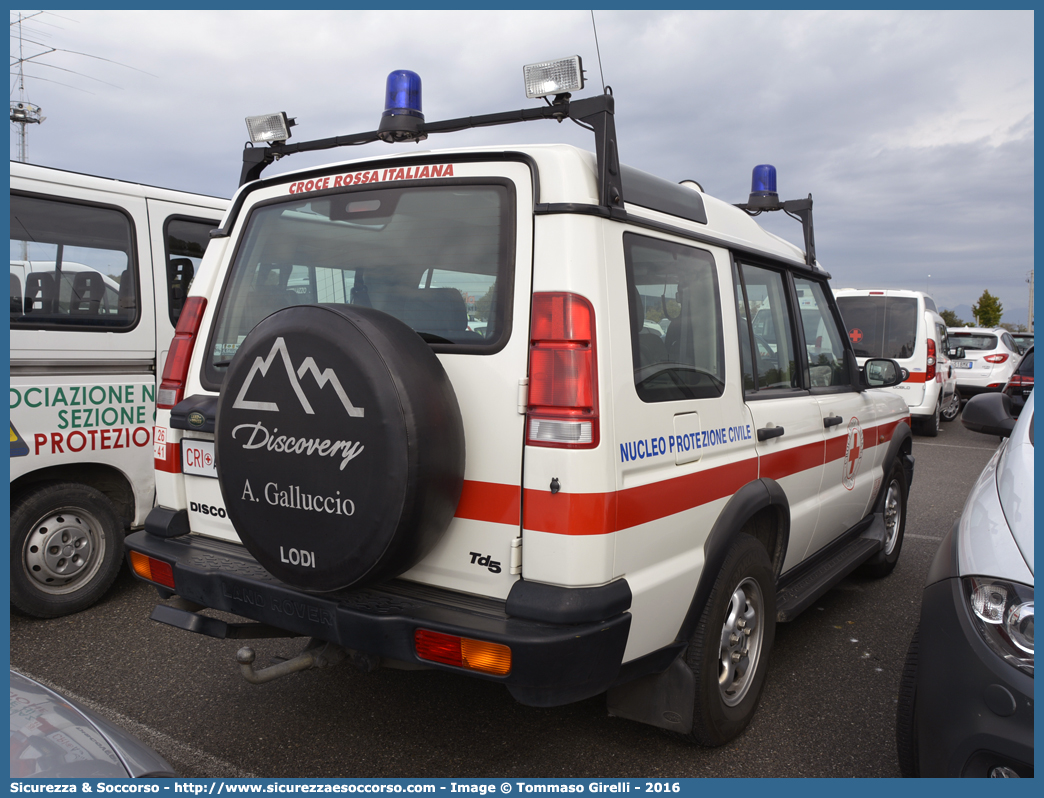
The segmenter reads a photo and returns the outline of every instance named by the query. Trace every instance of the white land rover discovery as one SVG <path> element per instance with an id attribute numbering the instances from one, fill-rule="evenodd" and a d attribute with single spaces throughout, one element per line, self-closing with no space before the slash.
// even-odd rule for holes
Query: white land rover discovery
<path id="1" fill-rule="evenodd" d="M 408 662 L 500 682 L 525 705 L 555 706 L 607 692 L 610 713 L 680 732 L 703 744 L 721 744 L 744 730 L 759 701 L 777 621 L 789 620 L 856 567 L 884 577 L 899 559 L 913 465 L 909 410 L 902 398 L 876 388 L 903 379 L 895 361 L 873 358 L 859 368 L 813 244 L 810 199 L 780 202 L 772 167 L 757 167 L 751 200 L 740 207 L 618 164 L 611 94 L 571 100 L 568 87 L 537 80 L 554 99 L 541 108 L 428 124 L 419 113 L 419 77 L 403 70 L 389 76 L 388 107 L 376 132 L 290 145 L 285 113 L 255 120 L 269 145 L 245 148 L 242 185 L 208 250 L 178 326 L 158 397 L 156 458 L 158 502 L 143 531 L 127 538 L 132 567 L 167 599 L 152 618 L 188 630 L 231 639 L 302 635 L 313 639 L 298 658 L 258 671 L 249 647 L 237 657 L 246 678 L 256 682 L 344 657 L 365 668 Z M 438 132 L 523 120 L 568 118 L 593 127 L 598 155 L 561 145 L 444 150 L 353 161 L 262 179 L 260 171 L 278 155 L 370 140 L 415 141 Z M 762 230 L 750 216 L 782 208 L 802 218 L 807 254 Z M 773 316 L 774 341 L 753 334 L 755 313 Z M 244 617 L 234 624 L 205 614 L 205 607 Z"/>

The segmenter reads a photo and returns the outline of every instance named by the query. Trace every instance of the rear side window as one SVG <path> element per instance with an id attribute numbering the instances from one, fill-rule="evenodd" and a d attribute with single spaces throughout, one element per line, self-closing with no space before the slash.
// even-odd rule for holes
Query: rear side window
<path id="1" fill-rule="evenodd" d="M 487 184 L 429 186 L 357 191 L 287 199 L 257 207 L 250 214 L 219 309 L 207 369 L 209 379 L 220 383 L 225 368 L 251 329 L 266 316 L 290 305 L 318 303 L 354 304 L 381 310 L 408 324 L 437 351 L 489 353 L 497 350 L 509 333 L 515 242 L 513 193 L 509 186 L 491 181 Z"/>
<path id="2" fill-rule="evenodd" d="M 906 359 L 914 355 L 917 337 L 918 299 L 911 297 L 863 296 L 843 296 L 836 299 L 855 353 L 859 357 Z"/>
<path id="3" fill-rule="evenodd" d="M 52 199 L 11 194 L 10 211 L 11 309 L 11 329 L 55 329 L 72 328 L 120 331 L 132 329 L 139 318 L 138 292 L 133 245 L 133 226 L 128 216 L 121 210 Z"/>
<path id="4" fill-rule="evenodd" d="M 624 242 L 629 302 L 634 382 L 637 394 L 645 403 L 716 397 L 723 393 L 725 381 L 723 336 L 717 279 L 712 254 L 703 250 L 653 238 L 627 233 Z"/>
<path id="5" fill-rule="evenodd" d="M 167 220 L 164 239 L 166 248 L 166 269 L 169 317 L 172 324 L 176 326 L 186 297 L 209 241 L 210 230 L 217 226 L 217 222 L 173 217 Z"/>

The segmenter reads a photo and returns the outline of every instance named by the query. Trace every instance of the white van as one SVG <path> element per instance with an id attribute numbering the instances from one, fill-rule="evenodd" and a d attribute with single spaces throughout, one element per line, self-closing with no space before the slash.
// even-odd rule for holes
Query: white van
<path id="1" fill-rule="evenodd" d="M 98 599 L 113 581 L 122 562 L 124 529 L 141 527 L 154 502 L 153 429 L 156 380 L 195 271 L 228 201 L 26 164 L 10 162 L 10 252 L 11 602 L 20 610 L 36 617 L 54 617 L 83 609 Z"/>
<path id="2" fill-rule="evenodd" d="M 618 163 L 611 94 L 572 100 L 550 71 L 535 82 L 556 99 L 543 107 L 427 125 L 419 113 L 419 77 L 394 72 L 388 82 L 417 80 L 415 107 L 387 109 L 378 133 L 343 138 L 415 141 L 430 133 L 524 119 L 577 119 L 594 129 L 598 154 L 556 144 L 403 152 L 260 178 L 273 156 L 330 146 L 330 141 L 286 144 L 285 114 L 262 120 L 271 144 L 244 151 L 243 182 L 197 274 L 157 396 L 157 507 L 127 543 L 131 565 L 167 599 L 151 617 L 183 629 L 223 638 L 305 635 L 313 641 L 298 657 L 259 671 L 250 647 L 236 657 L 252 683 L 345 659 L 359 665 L 441 669 L 500 683 L 525 705 L 554 706 L 608 692 L 609 711 L 716 746 L 741 733 L 757 708 L 778 620 L 790 620 L 853 569 L 884 577 L 900 557 L 912 466 L 909 408 L 897 395 L 871 387 L 898 384 L 901 370 L 892 359 L 870 359 L 859 369 L 827 281 L 812 252 L 811 200 L 779 201 L 772 167 L 757 166 L 752 196 L 742 208 Z M 761 229 L 751 215 L 781 208 L 804 218 L 806 253 Z M 773 318 L 773 347 L 758 343 L 750 325 L 757 313 Z M 469 313 L 486 322 L 481 332 L 469 328 Z"/>
<path id="3" fill-rule="evenodd" d="M 946 325 L 939 313 L 932 297 L 922 292 L 909 290 L 844 288 L 834 291 L 851 342 L 860 363 L 871 357 L 894 358 L 903 368 L 906 374 L 903 383 L 890 389 L 902 395 L 921 434 L 931 437 L 938 435 L 940 421 L 952 421 L 960 414 L 961 398 L 957 385 L 957 375 L 949 354 L 950 348 Z"/>

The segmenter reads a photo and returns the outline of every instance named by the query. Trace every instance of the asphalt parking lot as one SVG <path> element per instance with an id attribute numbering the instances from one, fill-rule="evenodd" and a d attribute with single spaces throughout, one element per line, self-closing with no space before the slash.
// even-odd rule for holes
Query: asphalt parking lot
<path id="1" fill-rule="evenodd" d="M 188 633 L 148 620 L 158 597 L 153 589 L 124 572 L 105 600 L 81 614 L 45 621 L 11 615 L 11 666 L 78 699 L 139 736 L 165 756 L 182 775 L 193 777 L 819 777 L 899 777 L 894 740 L 895 707 L 901 667 L 918 616 L 923 580 L 938 543 L 959 516 L 967 494 L 999 440 L 969 432 L 958 422 L 944 424 L 937 439 L 915 436 L 916 467 L 902 554 L 895 572 L 883 581 L 849 577 L 792 623 L 779 625 L 761 707 L 747 732 L 718 750 L 697 748 L 655 729 L 608 716 L 602 696 L 558 709 L 521 707 L 500 686 L 443 672 L 386 670 L 363 674 L 349 666 L 303 672 L 259 687 L 243 681 L 234 660 L 240 641 L 222 641 Z M 274 656 L 293 656 L 302 648 L 300 640 L 251 641 L 261 666 Z"/>

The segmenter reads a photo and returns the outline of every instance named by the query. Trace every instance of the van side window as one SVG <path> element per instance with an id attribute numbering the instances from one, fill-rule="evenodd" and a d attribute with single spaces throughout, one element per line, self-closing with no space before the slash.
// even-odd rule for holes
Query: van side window
<path id="1" fill-rule="evenodd" d="M 807 383 L 812 388 L 823 388 L 847 385 L 849 381 L 844 365 L 844 346 L 840 331 L 835 321 L 821 283 L 803 278 L 794 278 L 799 300 L 799 308 L 808 365 Z"/>
<path id="2" fill-rule="evenodd" d="M 167 220 L 165 234 L 168 309 L 171 323 L 176 325 L 193 279 L 209 241 L 210 230 L 217 226 L 218 222 L 173 217 Z"/>
<path id="3" fill-rule="evenodd" d="M 798 364 L 794 333 L 788 308 L 784 279 L 781 273 L 748 264 L 739 264 L 738 269 L 741 279 L 736 284 L 737 304 L 745 306 L 747 312 L 739 314 L 738 332 L 741 350 L 746 346 L 751 352 L 753 360 L 753 379 L 744 381 L 745 391 L 756 391 L 796 387 L 798 383 Z"/>
<path id="4" fill-rule="evenodd" d="M 723 394 L 725 380 L 724 349 L 717 277 L 712 255 L 706 251 L 670 242 L 627 233 L 624 238 L 634 379 L 637 394 L 645 403 L 717 397 Z"/>
<path id="5" fill-rule="evenodd" d="M 112 331 L 130 330 L 138 320 L 138 290 L 133 245 L 133 228 L 129 217 L 120 210 L 71 202 L 12 194 L 10 198 L 10 247 L 11 275 L 21 280 L 21 296 L 16 295 L 16 280 L 12 279 L 11 328 L 53 329 L 71 327 Z"/>

